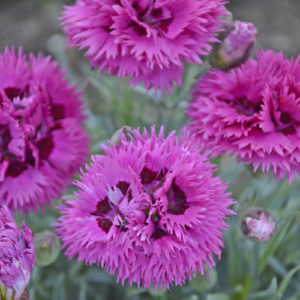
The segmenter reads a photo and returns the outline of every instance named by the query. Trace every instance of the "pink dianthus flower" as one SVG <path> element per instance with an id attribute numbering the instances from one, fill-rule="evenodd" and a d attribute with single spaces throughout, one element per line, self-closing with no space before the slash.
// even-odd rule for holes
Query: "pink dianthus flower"
<path id="1" fill-rule="evenodd" d="M 33 268 L 35 259 L 35 253 L 32 234 L 30 229 L 26 225 L 24 221 L 22 225 L 23 232 L 17 227 L 13 218 L 10 212 L 6 206 L 0 205 L 0 286 L 6 286 L 6 297 L 11 297 L 15 294 L 15 299 L 19 298 L 25 289 L 29 282 L 32 268 Z M 13 297 L 8 299 L 14 299 Z"/>
<path id="2" fill-rule="evenodd" d="M 191 122 L 189 128 L 196 136 L 197 141 L 215 156 L 224 153 L 231 154 L 247 164 L 253 164 L 255 172 L 260 166 L 263 172 L 269 171 L 281 180 L 287 173 L 290 183 L 294 178 L 295 172 L 300 173 L 300 71 L 299 58 L 289 60 L 280 53 L 277 54 L 270 50 L 257 52 L 257 60 L 251 59 L 238 68 L 227 73 L 223 71 L 213 69 L 206 75 L 200 79 L 193 93 L 193 97 L 188 112 Z"/>
<path id="3" fill-rule="evenodd" d="M 127 278 L 130 285 L 135 282 L 139 286 L 169 287 L 173 282 L 177 285 L 181 285 L 198 271 L 203 275 L 203 262 L 210 267 L 214 266 L 213 253 L 220 258 L 223 245 L 221 231 L 227 228 L 225 221 L 226 216 L 234 213 L 228 208 L 233 202 L 226 191 L 226 185 L 214 173 L 213 166 L 207 161 L 205 156 L 199 154 L 199 149 L 185 133 L 179 140 L 173 131 L 167 138 L 163 138 L 163 127 L 157 137 L 153 126 L 150 137 L 145 129 L 142 134 L 136 129 L 129 140 L 122 134 L 119 145 L 101 146 L 106 154 L 93 157 L 91 166 L 87 166 L 87 172 L 82 174 L 81 181 L 76 183 L 78 189 L 77 200 L 69 201 L 61 207 L 63 215 L 59 220 L 57 232 L 62 240 L 67 255 L 71 258 L 78 254 L 78 261 L 84 261 L 88 264 L 96 263 L 107 270 L 110 274 L 117 272 L 117 281 L 121 280 L 122 285 Z"/>
<path id="4" fill-rule="evenodd" d="M 0 204 L 6 204 L 9 208 L 26 212 L 30 209 L 35 209 L 38 205 L 42 206 L 53 198 L 58 197 L 77 169 L 84 163 L 84 159 L 88 153 L 88 137 L 82 125 L 83 116 L 81 107 L 82 103 L 80 95 L 73 87 L 68 87 L 68 83 L 57 63 L 51 62 L 49 57 L 45 58 L 40 55 L 36 57 L 30 53 L 28 61 L 20 48 L 17 54 L 14 50 L 6 49 L 4 53 L 0 55 Z"/>
<path id="5" fill-rule="evenodd" d="M 211 49 L 210 43 L 216 42 L 216 35 L 222 22 L 220 17 L 225 14 L 224 0 L 78 0 L 74 6 L 66 6 L 62 16 L 64 30 L 71 46 L 87 50 L 86 54 L 94 68 L 98 68 L 100 72 L 105 71 L 110 74 L 114 74 L 120 77 L 131 76 L 130 84 L 135 85 L 144 80 L 145 88 L 165 89 L 170 92 L 175 82 L 181 86 L 181 76 L 184 71 L 184 61 L 191 63 L 202 63 L 199 56 L 208 54 Z"/>

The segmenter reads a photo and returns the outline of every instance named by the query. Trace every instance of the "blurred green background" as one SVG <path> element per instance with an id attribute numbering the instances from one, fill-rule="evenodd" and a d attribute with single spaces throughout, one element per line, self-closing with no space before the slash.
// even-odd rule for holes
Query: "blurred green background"
<path id="1" fill-rule="evenodd" d="M 300 275 L 297 271 L 300 267 L 300 181 L 298 176 L 292 185 L 288 185 L 286 180 L 278 182 L 267 176 L 254 175 L 243 165 L 237 163 L 229 157 L 222 157 L 212 161 L 218 165 L 221 178 L 229 184 L 229 189 L 238 203 L 233 207 L 237 214 L 228 221 L 231 230 L 224 234 L 225 248 L 216 268 L 197 278 L 182 287 L 175 287 L 170 291 L 138 290 L 134 287 L 116 285 L 115 279 L 96 267 L 85 267 L 83 263 L 76 263 L 75 259 L 69 262 L 62 252 L 57 251 L 58 245 L 50 238 L 51 248 L 39 247 L 38 265 L 33 271 L 31 283 L 29 288 L 32 300 L 120 300 L 124 299 L 141 300 L 145 299 L 170 300 L 274 300 L 284 299 L 300 300 Z M 139 85 L 134 91 L 129 88 L 126 80 L 102 76 L 91 70 L 88 63 L 81 53 L 76 49 L 68 50 L 58 20 L 63 4 L 72 4 L 74 1 L 52 0 L 0 0 L 0 51 L 7 45 L 23 46 L 26 52 L 30 51 L 51 54 L 67 69 L 67 74 L 73 83 L 77 83 L 84 92 L 88 118 L 85 124 L 92 138 L 91 153 L 100 153 L 99 144 L 112 136 L 123 125 L 136 126 L 165 125 L 166 132 L 183 127 L 188 121 L 184 114 L 189 98 L 189 91 L 196 79 L 209 68 L 208 62 L 201 66 L 188 66 L 182 89 L 177 89 L 172 96 L 162 96 L 147 92 Z M 287 56 L 296 56 L 300 51 L 300 0 L 232 0 L 228 6 L 237 20 L 254 22 L 258 29 L 258 37 L 257 48 L 263 47 L 285 52 Z M 246 239 L 243 235 L 239 225 L 239 214 L 252 205 L 260 206 L 272 214 L 276 222 L 276 232 L 268 242 L 256 243 Z M 45 213 L 30 214 L 24 218 L 35 234 L 50 228 L 60 214 L 54 207 L 72 194 L 74 188 L 70 187 L 62 199 L 55 200 L 53 208 L 47 208 Z M 25 216 L 17 215 L 19 223 Z M 42 246 L 45 236 L 41 236 Z"/>

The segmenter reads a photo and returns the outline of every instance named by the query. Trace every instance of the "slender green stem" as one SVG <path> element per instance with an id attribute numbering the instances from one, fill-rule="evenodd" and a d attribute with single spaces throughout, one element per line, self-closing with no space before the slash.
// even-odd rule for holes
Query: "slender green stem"
<path id="1" fill-rule="evenodd" d="M 260 253 L 259 255 L 260 249 L 260 244 L 258 243 L 253 243 L 253 254 L 252 267 L 252 271 L 253 277 L 252 275 L 253 280 L 251 290 L 254 291 L 258 288 L 259 282 L 258 283 L 259 277 L 259 272 L 258 268 L 259 262 Z"/>

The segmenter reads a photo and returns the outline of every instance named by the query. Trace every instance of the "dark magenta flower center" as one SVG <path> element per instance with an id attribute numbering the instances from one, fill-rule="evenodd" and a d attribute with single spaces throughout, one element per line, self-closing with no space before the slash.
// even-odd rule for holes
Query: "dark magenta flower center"
<path id="1" fill-rule="evenodd" d="M 95 210 L 90 214 L 96 217 L 98 226 L 105 232 L 108 233 L 113 224 L 114 219 L 117 215 L 123 221 L 116 227 L 119 227 L 121 231 L 127 231 L 127 223 L 126 216 L 119 210 L 119 204 L 126 198 L 130 202 L 133 198 L 132 191 L 130 188 L 130 183 L 124 181 L 120 181 L 114 186 L 110 187 L 111 191 L 116 194 L 113 196 L 109 194 L 98 202 Z M 154 206 L 156 201 L 155 199 L 154 192 L 163 186 L 168 169 L 164 168 L 159 171 L 154 171 L 147 167 L 144 167 L 140 174 L 141 182 L 144 186 L 144 190 L 150 197 Z M 167 213 L 175 215 L 182 215 L 188 207 L 187 200 L 186 202 L 187 197 L 181 188 L 176 184 L 176 180 L 173 179 L 172 183 L 166 194 L 168 205 Z M 157 210 L 156 212 L 152 214 L 150 218 L 154 226 L 153 232 L 150 238 L 158 239 L 168 235 L 168 232 L 161 228 L 159 224 L 160 218 L 161 218 Z M 144 210 L 147 219 L 149 217 L 150 205 L 149 208 Z M 111 196 L 114 199 L 110 199 Z"/>
<path id="2" fill-rule="evenodd" d="M 280 124 L 277 125 L 277 129 L 279 130 L 286 135 L 289 134 L 294 134 L 296 133 L 295 126 L 299 122 L 297 122 L 291 118 L 290 114 L 286 112 L 281 112 L 280 119 Z"/>
<path id="3" fill-rule="evenodd" d="M 159 239 L 169 234 L 167 232 L 159 227 L 158 223 L 159 223 L 160 218 L 157 212 L 153 214 L 151 216 L 151 221 L 152 221 L 154 225 L 154 229 L 151 238 L 155 239 Z"/>
<path id="4" fill-rule="evenodd" d="M 155 1 L 149 0 L 149 5 L 145 7 L 140 7 L 139 1 L 133 1 L 132 6 L 136 12 L 137 20 L 138 18 L 139 23 L 133 20 L 129 23 L 129 27 L 132 27 L 136 31 L 138 35 L 145 36 L 147 35 L 147 29 L 143 24 L 147 25 L 154 29 L 158 30 L 159 36 L 162 32 L 167 33 L 169 29 L 169 25 L 173 22 L 173 18 L 170 12 L 165 8 L 154 8 Z"/>
<path id="5" fill-rule="evenodd" d="M 174 214 L 176 215 L 183 214 L 188 207 L 186 200 L 186 196 L 185 194 L 176 183 L 174 178 L 170 188 L 167 192 L 168 206 L 168 213 Z M 165 177 L 168 171 L 166 168 L 162 169 L 158 172 L 153 171 L 146 167 L 145 166 L 140 174 L 142 184 L 146 185 L 144 190 L 149 193 L 151 198 L 153 193 L 153 192 L 162 186 L 165 180 Z"/>
<path id="6" fill-rule="evenodd" d="M 4 92 L 9 99 L 12 100 L 16 97 L 21 96 L 22 92 L 21 94 L 21 89 L 13 87 L 8 87 L 4 89 Z"/>
<path id="7" fill-rule="evenodd" d="M 179 187 L 176 183 L 174 179 L 170 188 L 167 193 L 168 203 L 168 212 L 175 215 L 182 215 L 188 207 L 185 194 Z"/>
<path id="8" fill-rule="evenodd" d="M 36 154 L 32 155 L 35 148 L 39 158 L 39 165 L 43 164 L 42 160 L 47 160 L 51 154 L 54 148 L 53 136 L 52 132 L 61 128 L 59 121 L 65 117 L 65 113 L 64 106 L 60 104 L 54 104 L 51 100 L 43 102 L 41 98 L 37 103 L 29 100 L 29 97 L 39 97 L 31 94 L 29 85 L 26 85 L 23 89 L 12 86 L 7 87 L 0 90 L 0 112 L 7 116 L 7 120 L 0 124 L 0 146 L 1 156 L 0 163 L 8 164 L 5 172 L 5 176 L 16 177 L 23 173 L 29 166 L 33 167 L 36 166 Z M 18 144 L 16 140 L 26 140 L 22 150 L 23 154 L 22 157 L 10 143 Z M 40 118 L 40 124 L 35 125 L 34 131 L 29 134 L 23 129 L 27 126 L 32 127 L 31 119 Z M 16 128 L 12 129 L 11 123 L 13 119 L 19 123 Z M 51 119 L 51 122 L 45 122 L 46 118 Z M 7 113 L 7 106 L 12 113 Z M 32 113 L 28 115 L 28 110 Z M 48 125 L 53 123 L 53 127 Z"/>
<path id="9" fill-rule="evenodd" d="M 247 116 L 251 116 L 256 113 L 259 113 L 261 109 L 262 103 L 262 102 L 255 103 L 255 102 L 250 101 L 245 97 L 240 97 L 242 98 L 238 98 L 235 100 L 231 100 L 235 102 L 233 104 L 238 112 Z"/>
<path id="10" fill-rule="evenodd" d="M 296 134 L 295 126 L 300 123 L 295 120 L 293 120 L 289 113 L 279 110 L 280 116 L 279 120 L 276 120 L 275 115 L 275 111 L 271 108 L 270 114 L 270 118 L 277 131 L 281 131 L 284 135 L 291 134 Z M 239 114 L 242 114 L 250 117 L 261 112 L 263 105 L 263 101 L 255 102 L 249 100 L 245 97 L 242 97 L 235 100 L 230 100 L 235 108 Z M 249 121 L 244 123 L 244 127 L 249 127 L 257 120 L 253 119 L 249 119 Z M 274 99 L 273 100 L 278 104 L 278 100 Z"/>
<path id="11" fill-rule="evenodd" d="M 118 203 L 111 201 L 108 196 L 98 202 L 96 209 L 91 215 L 97 217 L 97 221 L 98 225 L 104 232 L 108 233 L 110 229 L 113 224 L 113 220 L 116 215 L 120 216 L 122 220 L 122 223 L 118 225 L 121 231 L 127 231 L 126 227 L 127 223 L 126 218 L 118 208 L 118 205 L 126 196 L 129 202 L 132 200 L 132 192 L 130 188 L 130 184 L 125 181 L 119 181 L 116 186 L 112 186 L 111 188 L 114 192 L 117 188 L 123 195 L 123 199 L 119 199 Z"/>
<path id="12" fill-rule="evenodd" d="M 162 169 L 158 172 L 156 172 L 146 167 L 144 167 L 140 174 L 141 181 L 144 186 L 144 189 L 149 195 L 152 200 L 152 203 L 155 204 L 154 193 L 156 190 L 162 187 L 165 181 L 165 177 L 168 171 L 166 168 Z M 175 178 L 174 178 L 170 187 L 166 194 L 168 201 L 168 207 L 167 212 L 174 215 L 182 215 L 188 207 L 185 194 L 176 183 Z M 154 225 L 154 230 L 151 238 L 158 239 L 169 234 L 165 230 L 159 227 L 159 223 L 160 217 L 157 211 L 156 213 L 151 215 L 151 219 Z M 146 216 L 148 216 L 150 208 L 145 211 Z"/>

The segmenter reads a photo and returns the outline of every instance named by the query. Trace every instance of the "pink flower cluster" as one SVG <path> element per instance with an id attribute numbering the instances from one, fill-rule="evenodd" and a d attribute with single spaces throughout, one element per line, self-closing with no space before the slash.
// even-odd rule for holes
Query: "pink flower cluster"
<path id="1" fill-rule="evenodd" d="M 287 174 L 290 182 L 294 179 L 295 172 L 300 173 L 300 70 L 299 57 L 295 60 L 289 60 L 280 53 L 277 54 L 270 50 L 268 51 L 261 51 L 257 53 L 257 60 L 251 59 L 238 68 L 227 73 L 223 71 L 213 69 L 208 74 L 201 78 L 193 92 L 193 97 L 188 112 L 191 122 L 189 128 L 196 136 L 198 142 L 215 156 L 224 153 L 232 154 L 247 164 L 253 164 L 255 172 L 260 166 L 263 172 L 269 171 L 281 179 Z"/>
<path id="2" fill-rule="evenodd" d="M 20 297 L 28 284 L 30 279 L 31 271 L 34 265 L 35 258 L 35 254 L 32 234 L 30 229 L 23 222 L 22 226 L 23 232 L 17 227 L 13 218 L 10 212 L 6 206 L 0 206 L 0 279 L 0 287 L 4 285 L 6 288 L 6 297 L 12 297 L 14 294 L 16 299 Z M 14 299 L 13 297 L 8 299 Z"/>
<path id="3" fill-rule="evenodd" d="M 205 156 L 199 154 L 199 149 L 185 133 L 179 140 L 173 131 L 167 138 L 163 138 L 163 127 L 157 136 L 153 126 L 150 137 L 145 129 L 141 134 L 137 129 L 129 140 L 123 134 L 119 144 L 106 146 L 102 146 L 106 154 L 93 157 L 91 166 L 87 166 L 87 172 L 81 174 L 82 181 L 76 182 L 78 189 L 77 200 L 69 201 L 61 207 L 63 215 L 57 224 L 57 232 L 62 240 L 67 255 L 71 258 L 78 255 L 78 261 L 84 261 L 90 265 L 95 263 L 106 269 L 111 275 L 117 271 L 117 280 L 123 283 L 127 278 L 130 285 L 135 281 L 138 286 L 170 287 L 173 281 L 176 285 L 182 285 L 187 277 L 191 278 L 197 270 L 203 275 L 203 262 L 210 267 L 214 266 L 213 252 L 220 258 L 223 245 L 221 231 L 227 229 L 225 222 L 226 216 L 234 213 L 228 208 L 233 202 L 226 191 L 226 186 L 214 173 L 213 166 L 207 161 Z"/>
<path id="4" fill-rule="evenodd" d="M 182 80 L 181 76 L 184 71 L 184 61 L 191 63 L 202 63 L 199 56 L 208 54 L 211 49 L 211 43 L 216 42 L 216 35 L 222 22 L 220 17 L 225 15 L 224 0 L 83 0 L 77 0 L 75 5 L 66 7 L 62 17 L 64 30 L 71 46 L 76 46 L 82 49 L 87 49 L 86 54 L 94 68 L 98 68 L 100 72 L 105 71 L 111 74 L 115 74 L 120 77 L 131 76 L 131 84 L 135 85 L 144 80 L 145 88 L 165 89 L 170 92 L 175 81 L 179 86 Z"/>
<path id="5" fill-rule="evenodd" d="M 60 71 L 57 63 L 51 62 L 49 57 L 45 58 L 40 55 L 36 57 L 31 54 L 28 60 L 20 48 L 17 53 L 13 50 L 6 49 L 4 53 L 0 55 L 0 197 L 0 204 L 6 204 L 9 208 L 26 212 L 30 209 L 35 209 L 38 204 L 42 206 L 53 198 L 58 197 L 75 172 L 83 164 L 88 151 L 88 137 L 82 125 L 83 116 L 81 107 L 82 103 L 80 94 L 76 92 L 74 87 L 68 87 L 68 83 L 64 76 L 64 72 Z"/>

